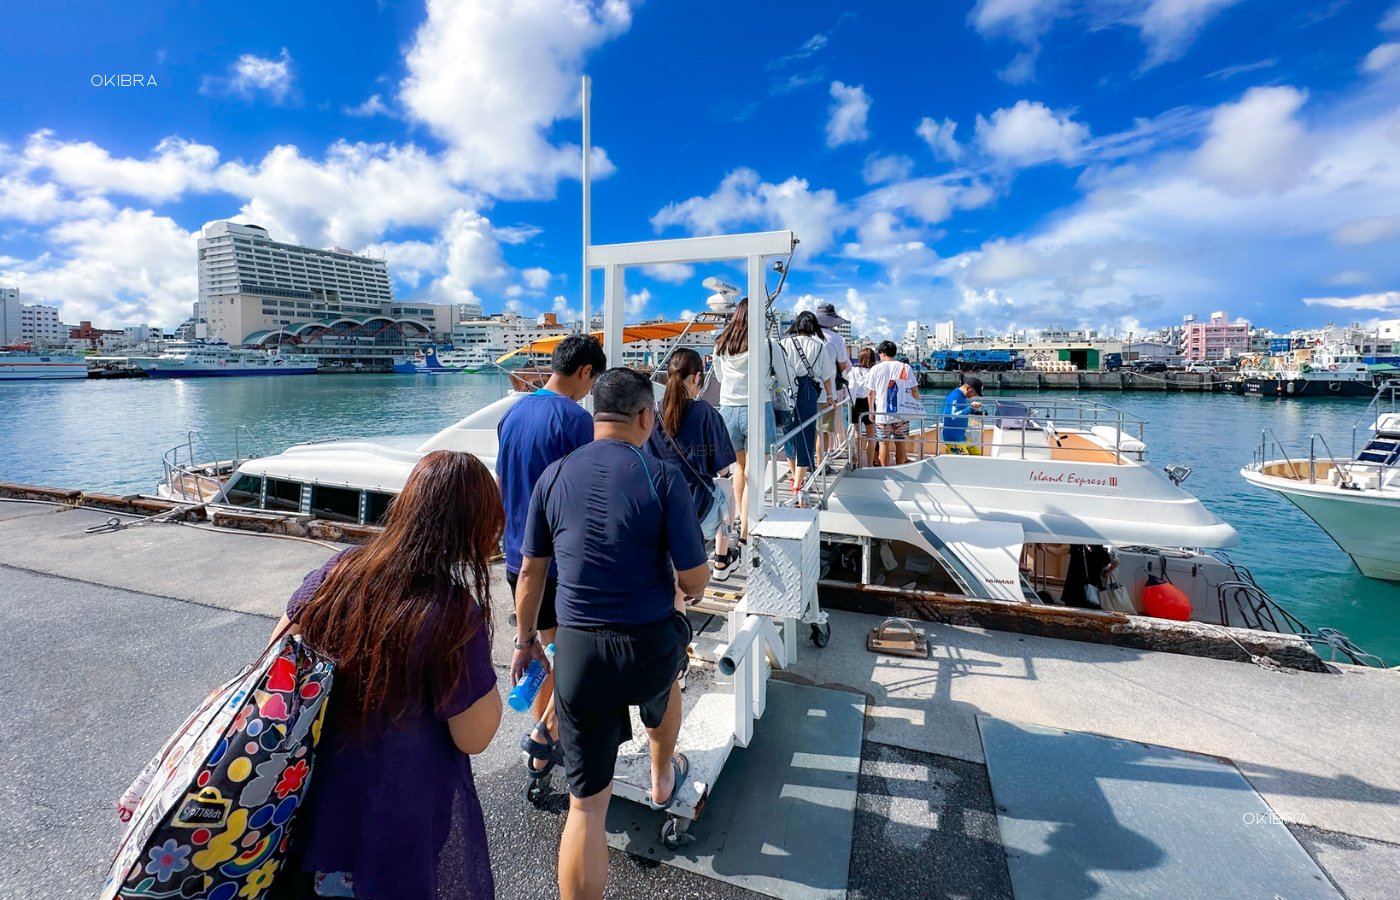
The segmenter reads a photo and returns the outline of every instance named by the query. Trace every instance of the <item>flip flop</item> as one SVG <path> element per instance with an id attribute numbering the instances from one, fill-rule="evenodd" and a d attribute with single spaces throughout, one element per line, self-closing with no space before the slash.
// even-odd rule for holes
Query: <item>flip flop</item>
<path id="1" fill-rule="evenodd" d="M 688 774 L 689 766 L 688 760 L 683 753 L 677 752 L 671 760 L 675 776 L 672 790 L 669 799 L 663 803 L 657 804 L 648 793 L 647 804 L 651 809 L 659 811 L 669 810 L 674 804 L 681 786 Z"/>

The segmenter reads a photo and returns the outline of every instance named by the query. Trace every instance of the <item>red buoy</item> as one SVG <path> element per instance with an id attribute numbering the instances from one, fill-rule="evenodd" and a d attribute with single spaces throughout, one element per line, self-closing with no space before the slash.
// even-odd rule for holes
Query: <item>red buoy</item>
<path id="1" fill-rule="evenodd" d="M 1192 605 L 1188 596 L 1177 587 L 1150 574 L 1142 593 L 1143 608 L 1148 615 L 1161 618 L 1182 621 L 1187 621 L 1191 619 Z"/>

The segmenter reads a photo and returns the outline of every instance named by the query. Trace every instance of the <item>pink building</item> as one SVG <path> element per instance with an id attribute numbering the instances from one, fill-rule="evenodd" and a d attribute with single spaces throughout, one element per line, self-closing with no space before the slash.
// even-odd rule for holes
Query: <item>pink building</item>
<path id="1" fill-rule="evenodd" d="M 1250 351 L 1250 323 L 1246 320 L 1230 323 L 1226 312 L 1213 312 L 1209 322 L 1188 322 L 1183 325 L 1181 341 L 1181 355 L 1188 360 L 1218 360 Z"/>

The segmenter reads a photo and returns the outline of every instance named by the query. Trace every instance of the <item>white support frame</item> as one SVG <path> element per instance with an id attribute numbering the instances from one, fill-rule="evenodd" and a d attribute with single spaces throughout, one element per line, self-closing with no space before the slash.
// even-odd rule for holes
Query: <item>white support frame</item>
<path id="1" fill-rule="evenodd" d="M 604 346 L 610 368 L 621 364 L 623 359 L 623 335 L 625 304 L 625 270 L 629 267 L 747 260 L 749 308 L 748 367 L 750 373 L 767 373 L 770 367 L 767 321 L 766 259 L 773 257 L 789 257 L 798 241 L 791 231 L 770 232 L 688 238 L 605 245 L 590 245 L 585 248 L 585 279 L 593 269 L 604 269 Z M 751 452 L 755 446 L 766 450 L 764 408 L 768 401 L 765 376 L 750 377 L 747 413 L 751 437 L 745 476 L 749 498 L 750 529 L 763 515 L 763 452 Z"/>
<path id="2" fill-rule="evenodd" d="M 737 746 L 747 747 L 753 736 L 753 723 L 766 711 L 766 689 L 772 667 L 782 668 L 782 638 L 771 617 L 747 614 L 737 609 L 728 614 L 728 630 L 732 637 L 729 643 L 716 650 L 720 671 L 732 675 L 734 703 L 734 741 Z"/>

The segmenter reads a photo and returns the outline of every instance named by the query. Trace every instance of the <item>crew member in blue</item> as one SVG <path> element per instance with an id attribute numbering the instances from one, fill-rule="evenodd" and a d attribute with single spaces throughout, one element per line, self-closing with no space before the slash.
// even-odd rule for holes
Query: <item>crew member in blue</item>
<path id="1" fill-rule="evenodd" d="M 700 596 L 710 578 L 704 545 L 687 482 L 674 463 L 664 463 L 642 449 L 657 421 L 651 379 L 629 368 L 605 371 L 594 388 L 594 441 L 548 467 L 535 486 L 521 549 L 523 562 L 516 594 L 517 627 L 511 677 L 518 682 L 532 660 L 544 660 L 536 620 L 550 563 L 557 559 L 558 573 L 555 695 L 571 802 L 560 846 L 559 885 L 563 900 L 600 900 L 606 887 L 608 860 L 605 825 L 618 747 L 631 738 L 629 706 L 638 706 L 651 743 L 651 806 L 663 810 L 673 805 L 688 772 L 688 760 L 674 751 L 681 721 L 681 694 L 676 678 L 686 664 L 691 627 L 674 605 L 677 587 L 686 596 Z"/>
<path id="2" fill-rule="evenodd" d="M 967 417 L 968 413 L 980 413 L 981 403 L 978 399 L 982 394 L 983 386 L 981 380 L 975 376 L 966 376 L 962 385 L 950 391 L 945 400 L 943 412 L 942 442 L 950 453 L 965 453 L 969 455 L 982 455 L 981 440 L 970 442 L 968 437 L 969 421 Z"/>
<path id="3" fill-rule="evenodd" d="M 592 389 L 597 378 L 606 367 L 606 357 L 598 340 L 590 335 L 573 335 L 558 343 L 551 360 L 551 374 L 544 387 L 516 402 L 498 424 L 497 475 L 505 511 L 504 543 L 508 583 L 515 592 L 521 566 L 520 548 L 532 491 L 544 468 L 593 439 L 593 420 L 579 403 Z M 553 702 L 552 678 L 545 680 L 532 707 L 535 728 L 521 738 L 521 747 L 527 755 L 527 774 L 534 779 L 545 777 L 562 759 L 562 749 L 557 745 L 558 725 Z M 548 571 L 537 625 L 546 644 L 553 642 L 557 622 L 555 617 L 556 573 L 552 565 Z"/>

